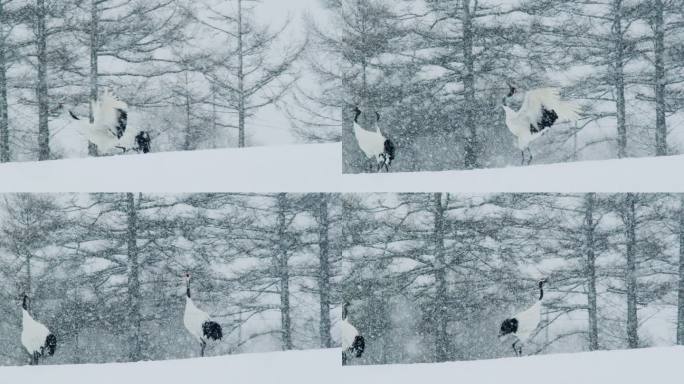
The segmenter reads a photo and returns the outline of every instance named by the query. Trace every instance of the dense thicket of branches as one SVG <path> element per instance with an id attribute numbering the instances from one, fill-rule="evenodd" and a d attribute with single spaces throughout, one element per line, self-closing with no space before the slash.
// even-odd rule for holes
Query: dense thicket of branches
<path id="1" fill-rule="evenodd" d="M 532 305 L 539 297 L 535 282 L 542 277 L 548 278 L 541 325 L 524 350 L 529 354 L 631 348 L 682 343 L 684 303 L 682 299 L 684 236 L 682 196 L 665 194 L 565 195 L 532 194 L 466 195 L 438 194 L 344 195 L 344 249 L 341 297 L 351 303 L 350 316 L 352 322 L 366 338 L 367 354 L 356 363 L 424 362 L 505 357 L 513 354 L 510 344 L 497 338 L 501 321 Z"/>
<path id="2" fill-rule="evenodd" d="M 207 351 L 213 355 L 246 352 L 331 347 L 332 310 L 335 301 L 340 251 L 339 238 L 340 196 L 330 194 L 293 195 L 287 194 L 265 195 L 148 195 L 128 193 L 124 194 L 58 195 L 3 195 L 0 202 L 0 310 L 3 314 L 0 324 L 0 363 L 15 365 L 28 363 L 28 355 L 20 344 L 21 323 L 20 298 L 24 292 L 33 298 L 32 309 L 36 318 L 48 326 L 58 339 L 57 353 L 47 363 L 86 363 L 167 359 L 196 356 L 200 348 L 185 329 L 182 321 L 185 302 L 182 274 L 192 272 L 193 300 L 223 326 L 225 338 Z"/>

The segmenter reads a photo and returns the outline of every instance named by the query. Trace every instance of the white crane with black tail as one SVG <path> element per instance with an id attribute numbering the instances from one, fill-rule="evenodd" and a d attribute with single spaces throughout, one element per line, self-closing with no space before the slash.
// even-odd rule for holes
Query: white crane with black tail
<path id="1" fill-rule="evenodd" d="M 364 352 L 365 346 L 365 339 L 353 325 L 349 322 L 348 315 L 349 302 L 344 302 L 342 310 L 342 319 L 340 327 L 341 329 L 342 353 L 342 364 L 347 365 L 349 358 L 360 358 Z"/>
<path id="2" fill-rule="evenodd" d="M 208 341 L 216 341 L 221 340 L 223 336 L 221 326 L 217 323 L 211 320 L 210 315 L 196 307 L 191 297 L 190 285 L 190 273 L 185 273 L 186 295 L 186 303 L 183 320 L 185 326 L 188 331 L 199 343 L 201 348 L 200 352 L 200 356 L 204 357 L 204 352 Z"/>
<path id="3" fill-rule="evenodd" d="M 53 356 L 55 352 L 57 344 L 57 338 L 51 333 L 47 327 L 33 318 L 30 313 L 30 305 L 28 295 L 24 294 L 22 305 L 22 325 L 21 340 L 22 344 L 27 351 L 31 358 L 30 365 L 38 365 L 39 359 L 49 356 Z"/>
<path id="4" fill-rule="evenodd" d="M 360 126 L 358 119 L 362 112 L 357 106 L 354 110 L 355 114 L 353 126 L 355 137 L 359 146 L 369 161 L 375 161 L 377 165 L 377 172 L 379 172 L 384 168 L 388 173 L 395 156 L 395 146 L 393 142 L 382 134 L 379 127 L 380 114 L 376 112 L 376 116 L 375 131 L 370 131 L 365 129 Z M 372 173 L 373 169 L 372 162 L 369 166 Z"/>
<path id="5" fill-rule="evenodd" d="M 126 152 L 130 150 L 146 153 L 150 152 L 151 146 L 151 142 L 150 135 L 145 131 L 137 131 L 128 127 L 128 107 L 126 103 L 118 99 L 108 91 L 105 91 L 98 100 L 90 102 L 93 113 L 93 123 L 86 122 L 72 111 L 69 111 L 70 116 L 75 120 L 81 122 L 81 130 L 91 143 L 95 144 L 101 153 L 109 153 L 119 150 Z"/>
<path id="6" fill-rule="evenodd" d="M 525 149 L 529 152 L 528 165 L 532 160 L 532 154 L 529 145 L 544 134 L 547 129 L 561 122 L 574 122 L 579 118 L 578 114 L 579 108 L 575 102 L 561 100 L 558 89 L 550 88 L 533 89 L 525 93 L 524 100 L 520 109 L 516 111 L 507 106 L 507 100 L 512 97 L 519 91 L 514 87 L 509 85 L 510 91 L 502 100 L 502 106 L 505 112 L 505 121 L 509 130 L 517 139 L 516 146 L 522 151 L 522 164 L 525 165 Z"/>
<path id="7" fill-rule="evenodd" d="M 515 340 L 512 347 L 517 357 L 522 355 L 522 344 L 526 343 L 536 330 L 541 321 L 542 300 L 544 295 L 543 286 L 548 280 L 544 278 L 538 282 L 539 292 L 539 298 L 536 303 L 524 311 L 504 320 L 501 325 L 499 335 L 500 340 L 510 335 L 513 336 Z"/>

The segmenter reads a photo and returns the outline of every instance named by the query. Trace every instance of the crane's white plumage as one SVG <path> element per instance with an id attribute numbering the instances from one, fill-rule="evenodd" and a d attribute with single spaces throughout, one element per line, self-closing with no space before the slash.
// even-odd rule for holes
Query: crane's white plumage
<path id="1" fill-rule="evenodd" d="M 204 351 L 208 341 L 222 339 L 222 329 L 220 325 L 212 320 L 209 314 L 201 310 L 196 306 L 191 298 L 191 294 L 189 284 L 190 278 L 190 274 L 186 273 L 185 277 L 186 289 L 186 304 L 183 319 L 184 325 L 188 331 L 201 345 L 200 355 L 204 357 Z"/>
<path id="2" fill-rule="evenodd" d="M 539 299 L 532 306 L 525 310 L 516 314 L 513 316 L 504 320 L 501 325 L 499 337 L 506 337 L 512 334 L 515 340 L 512 346 L 514 351 L 518 356 L 522 355 L 522 344 L 527 342 L 537 329 L 541 321 L 542 300 L 544 296 L 543 285 L 547 279 L 543 279 L 538 282 L 539 292 Z"/>
<path id="3" fill-rule="evenodd" d="M 365 339 L 353 325 L 348 321 L 348 311 L 349 303 L 344 303 L 342 311 L 342 320 L 340 324 L 342 351 L 342 364 L 346 365 L 349 358 L 360 358 L 365 350 Z"/>
<path id="4" fill-rule="evenodd" d="M 211 320 L 210 316 L 205 312 L 196 307 L 196 306 L 190 297 L 186 297 L 186 303 L 183 320 L 186 328 L 191 335 L 200 343 L 207 341 L 203 334 L 203 324 L 206 322 Z"/>
<path id="5" fill-rule="evenodd" d="M 359 334 L 358 330 L 351 324 L 349 322 L 347 318 L 344 318 L 340 324 L 341 337 L 342 349 L 347 350 L 352 347 L 354 341 Z"/>
<path id="6" fill-rule="evenodd" d="M 535 140 L 542 135 L 546 130 L 557 122 L 571 122 L 575 121 L 579 118 L 578 114 L 579 108 L 575 102 L 569 101 L 565 101 L 560 98 L 559 90 L 554 88 L 541 88 L 526 92 L 521 108 L 517 112 L 504 104 L 505 118 L 506 124 L 510 132 L 517 138 L 516 145 L 522 151 L 528 148 L 531 142 Z M 515 88 L 511 88 L 510 97 L 516 92 Z"/>
<path id="7" fill-rule="evenodd" d="M 21 342 L 25 349 L 32 355 L 35 353 L 41 353 L 42 349 L 45 345 L 47 337 L 51 334 L 47 327 L 37 321 L 29 314 L 27 310 L 22 309 L 22 323 Z"/>
<path id="8" fill-rule="evenodd" d="M 384 144 L 386 139 L 380 131 L 376 124 L 376 131 L 370 131 L 363 128 L 356 122 L 354 122 L 354 133 L 359 146 L 368 159 L 374 159 L 379 163 L 383 161 L 381 157 L 384 151 Z"/>
<path id="9" fill-rule="evenodd" d="M 539 300 L 532 306 L 526 310 L 515 315 L 515 317 L 518 321 L 518 329 L 515 334 L 521 343 L 525 343 L 536 330 L 541 320 L 542 300 Z"/>
<path id="10" fill-rule="evenodd" d="M 22 305 L 22 325 L 21 340 L 22 344 L 30 356 L 32 365 L 37 365 L 40 357 L 52 356 L 55 352 L 57 344 L 57 338 L 51 333 L 47 327 L 33 318 L 30 313 L 29 300 L 28 296 L 24 294 Z"/>
<path id="11" fill-rule="evenodd" d="M 126 103 L 120 100 L 108 91 L 104 91 L 98 100 L 91 101 L 91 106 L 93 113 L 93 123 L 79 119 L 80 123 L 79 130 L 81 134 L 87 137 L 89 141 L 96 145 L 101 153 L 108 153 L 135 148 L 138 131 L 127 128 L 127 111 L 128 107 Z M 72 116 L 77 119 L 76 115 L 72 113 Z"/>
<path id="12" fill-rule="evenodd" d="M 388 171 L 391 164 L 394 159 L 395 153 L 394 143 L 382 134 L 378 122 L 381 116 L 376 112 L 377 118 L 374 131 L 364 129 L 358 122 L 358 116 L 362 113 L 358 106 L 355 110 L 355 117 L 353 123 L 354 134 L 359 147 L 365 155 L 368 160 L 375 161 L 379 172 L 383 167 Z M 371 163 L 371 171 L 373 166 Z"/>

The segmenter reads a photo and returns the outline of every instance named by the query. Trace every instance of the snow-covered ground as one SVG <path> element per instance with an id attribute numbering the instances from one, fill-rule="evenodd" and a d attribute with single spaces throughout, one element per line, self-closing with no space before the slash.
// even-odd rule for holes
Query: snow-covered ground
<path id="1" fill-rule="evenodd" d="M 303 145 L 258 147 L 243 149 L 227 149 L 156 153 L 141 155 L 134 154 L 95 158 L 61 160 L 41 162 L 11 163 L 0 165 L 0 192 L 149 192 L 338 192 L 341 170 L 341 146 L 337 144 Z"/>
<path id="2" fill-rule="evenodd" d="M 430 192 L 439 191 L 472 192 L 684 192 L 684 156 L 595 161 L 466 171 L 341 175 L 341 144 L 299 145 L 157 153 L 145 155 L 131 155 L 97 158 L 58 160 L 45 162 L 12 163 L 0 165 L 0 192 L 112 192 L 129 191 L 152 192 Z"/>
<path id="3" fill-rule="evenodd" d="M 432 364 L 341 367 L 339 349 L 237 355 L 211 358 L 122 364 L 5 367 L 0 369 L 0 382 L 11 384 L 18 383 L 85 384 L 157 383 L 172 384 L 205 383 L 257 384 L 289 383 L 306 384 L 390 383 L 394 384 L 441 383 L 493 384 L 498 383 L 517 384 L 555 384 L 602 383 L 637 384 L 652 383 L 665 384 L 682 382 L 681 363 L 684 359 L 684 347 L 660 348 L 587 353 L 550 355 L 520 358 Z"/>
<path id="4" fill-rule="evenodd" d="M 467 171 L 455 171 L 377 174 L 372 175 L 364 174 L 345 176 L 345 189 L 361 192 L 433 192 L 437 191 L 452 192 L 567 192 L 684 192 L 684 178 L 682 174 L 684 167 L 684 156 L 638 158 L 591 161 L 493 169 L 482 169 Z"/>

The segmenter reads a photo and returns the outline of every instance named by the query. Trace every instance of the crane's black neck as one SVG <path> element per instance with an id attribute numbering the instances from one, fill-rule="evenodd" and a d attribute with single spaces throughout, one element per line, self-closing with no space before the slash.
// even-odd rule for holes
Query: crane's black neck
<path id="1" fill-rule="evenodd" d="M 188 276 L 186 276 L 186 294 L 187 298 L 191 298 L 191 293 L 189 284 L 190 280 L 190 277 Z"/>
<path id="2" fill-rule="evenodd" d="M 22 308 L 27 311 L 29 310 L 28 296 L 25 293 L 23 297 Z"/>
<path id="3" fill-rule="evenodd" d="M 360 109 L 357 107 L 356 106 L 354 110 L 355 112 L 354 122 L 358 124 L 358 119 L 361 113 L 362 113 Z"/>
<path id="4" fill-rule="evenodd" d="M 343 305 L 342 312 L 342 319 L 345 320 L 347 319 L 348 311 L 348 309 L 349 303 L 345 302 Z"/>
<path id="5" fill-rule="evenodd" d="M 540 293 L 539 300 L 542 300 L 543 298 L 544 293 L 543 289 L 543 285 L 545 282 L 545 280 L 542 280 L 538 282 Z"/>

